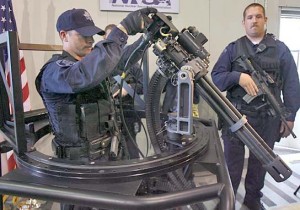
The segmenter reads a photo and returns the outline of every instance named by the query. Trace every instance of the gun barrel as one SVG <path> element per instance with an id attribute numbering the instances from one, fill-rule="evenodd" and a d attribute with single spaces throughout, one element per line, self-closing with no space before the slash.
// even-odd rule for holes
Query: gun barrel
<path id="1" fill-rule="evenodd" d="M 245 123 L 242 127 L 235 132 L 238 137 L 249 149 L 257 158 L 261 162 L 263 166 L 274 179 L 275 181 L 280 182 L 285 180 L 291 176 L 292 170 L 283 162 L 279 156 L 275 154 L 272 150 L 263 140 L 251 126 L 249 123 Z M 199 91 L 201 95 L 210 105 L 225 121 L 229 126 L 233 125 L 240 120 L 242 116 L 239 112 L 230 102 L 218 89 L 217 87 L 204 76 L 199 81 L 196 86 Z"/>

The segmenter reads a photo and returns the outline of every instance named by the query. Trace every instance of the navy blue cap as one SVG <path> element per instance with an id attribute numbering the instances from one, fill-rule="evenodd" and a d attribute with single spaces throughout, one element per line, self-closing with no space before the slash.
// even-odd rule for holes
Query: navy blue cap
<path id="1" fill-rule="evenodd" d="M 61 14 L 58 18 L 56 26 L 58 33 L 62 30 L 67 31 L 74 30 L 76 31 L 83 36 L 92 36 L 96 34 L 100 35 L 104 35 L 105 31 L 95 26 L 95 25 L 89 13 L 84 9 L 77 9 L 73 8 L 75 9 L 65 11 L 65 12 Z"/>

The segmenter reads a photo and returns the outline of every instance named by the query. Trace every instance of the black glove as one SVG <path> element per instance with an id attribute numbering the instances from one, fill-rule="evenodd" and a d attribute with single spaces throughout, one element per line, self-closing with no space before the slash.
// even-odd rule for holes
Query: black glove
<path id="1" fill-rule="evenodd" d="M 127 30 L 128 35 L 134 35 L 142 31 L 151 21 L 151 19 L 147 16 L 151 13 L 156 13 L 157 11 L 157 9 L 150 7 L 148 7 L 129 13 L 126 18 L 125 18 L 121 21 L 121 25 Z"/>

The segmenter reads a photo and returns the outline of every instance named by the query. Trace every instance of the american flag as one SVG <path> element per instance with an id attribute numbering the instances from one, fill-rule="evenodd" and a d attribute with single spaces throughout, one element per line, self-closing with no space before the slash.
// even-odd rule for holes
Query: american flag
<path id="1" fill-rule="evenodd" d="M 13 11 L 12 2 L 11 0 L 0 0 L 0 33 L 2 33 L 6 31 L 17 31 L 17 28 L 15 19 Z M 31 108 L 29 94 L 29 88 L 27 79 L 25 63 L 23 53 L 20 49 L 19 53 L 20 61 L 20 71 L 22 82 L 23 103 L 24 111 L 29 111 Z M 12 152 L 11 152 L 7 154 L 7 164 L 8 170 L 12 168 L 14 168 L 15 164 L 13 157 Z M 10 76 L 8 71 L 6 71 L 6 77 L 9 84 L 10 78 Z M 5 160 L 2 160 L 3 163 L 5 163 Z"/>

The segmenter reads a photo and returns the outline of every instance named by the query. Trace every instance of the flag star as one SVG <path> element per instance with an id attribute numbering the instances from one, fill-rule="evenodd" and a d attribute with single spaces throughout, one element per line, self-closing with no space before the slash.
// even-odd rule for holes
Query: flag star
<path id="1" fill-rule="evenodd" d="M 9 8 L 9 12 L 12 12 L 12 10 L 10 6 Z"/>
<path id="2" fill-rule="evenodd" d="M 5 11 L 6 7 L 5 9 L 5 5 L 1 5 L 1 10 Z"/>
<path id="3" fill-rule="evenodd" d="M 4 22 L 2 23 L 6 22 L 6 18 L 4 17 L 2 17 L 1 20 L 1 22 Z"/>

